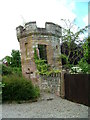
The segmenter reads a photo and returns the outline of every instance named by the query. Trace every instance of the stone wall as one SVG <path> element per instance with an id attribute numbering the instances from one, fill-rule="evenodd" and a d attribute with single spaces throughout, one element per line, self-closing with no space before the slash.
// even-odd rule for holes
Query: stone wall
<path id="1" fill-rule="evenodd" d="M 61 88 L 60 90 L 61 86 L 61 83 L 60 85 L 61 81 L 61 74 L 59 73 L 55 74 L 52 74 L 48 76 L 44 75 L 40 75 L 41 81 L 41 88 L 40 86 L 41 91 L 50 92 L 50 93 L 54 93 L 59 96 L 60 96 Z"/>

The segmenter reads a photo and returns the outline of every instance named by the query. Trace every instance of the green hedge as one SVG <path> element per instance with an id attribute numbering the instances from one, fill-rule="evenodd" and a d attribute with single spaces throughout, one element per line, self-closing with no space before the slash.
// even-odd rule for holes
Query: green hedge
<path id="1" fill-rule="evenodd" d="M 39 88 L 34 86 L 33 85 L 31 81 L 26 79 L 25 78 L 14 75 L 11 75 L 7 76 L 3 76 L 3 80 L 2 78 L 3 82 L 4 85 L 5 83 L 5 87 L 3 87 L 2 92 L 2 100 L 5 101 L 13 101 L 28 100 L 35 99 L 39 97 L 40 93 Z"/>

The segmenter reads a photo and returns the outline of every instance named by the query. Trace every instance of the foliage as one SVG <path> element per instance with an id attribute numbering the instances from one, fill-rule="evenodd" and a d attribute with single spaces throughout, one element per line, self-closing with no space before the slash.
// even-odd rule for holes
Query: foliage
<path id="1" fill-rule="evenodd" d="M 46 64 L 45 61 L 46 60 L 37 59 L 39 60 L 35 60 L 35 63 L 39 72 L 39 74 L 43 75 L 47 75 L 48 76 L 52 74 L 53 73 L 60 73 L 60 70 L 50 69 L 50 65 Z"/>
<path id="2" fill-rule="evenodd" d="M 2 65 L 2 75 L 9 75 L 13 73 L 12 70 L 12 68 L 3 64 Z"/>
<path id="3" fill-rule="evenodd" d="M 12 68 L 13 74 L 17 74 L 18 76 L 22 76 L 22 71 L 20 67 L 14 67 Z"/>
<path id="4" fill-rule="evenodd" d="M 69 72 L 72 74 L 82 73 L 82 69 L 81 68 L 76 66 L 77 67 L 72 67 Z"/>
<path id="5" fill-rule="evenodd" d="M 2 70 L 3 84 L 0 83 L 1 86 L 2 84 L 2 88 L 5 83 L 4 89 L 3 87 L 2 92 L 2 97 L 3 101 L 11 101 L 15 100 L 16 101 L 24 100 L 37 99 L 35 98 L 39 97 L 40 93 L 40 91 L 38 87 L 33 85 L 31 81 L 26 79 L 27 78 L 22 77 L 21 67 L 21 63 L 20 54 L 18 50 L 12 50 L 11 57 L 9 56 L 7 56 L 2 60 L 4 64 L 2 64 Z M 7 61 L 7 65 L 6 63 Z"/>
<path id="6" fill-rule="evenodd" d="M 13 74 L 17 74 L 21 76 L 22 75 L 21 70 L 21 61 L 20 54 L 19 50 L 12 50 L 11 56 L 7 56 L 2 59 L 2 60 L 4 64 L 2 66 L 2 75 L 7 75 L 10 74 L 8 75 Z"/>
<path id="7" fill-rule="evenodd" d="M 54 74 L 61 73 L 61 71 L 60 70 L 52 69 L 47 72 L 46 73 L 47 77 L 48 76 L 54 73 Z"/>
<path id="8" fill-rule="evenodd" d="M 65 25 L 66 25 L 66 28 L 63 28 L 62 42 L 63 43 L 61 44 L 65 46 L 62 46 L 62 55 L 61 57 L 64 61 L 64 65 L 65 63 L 69 69 L 70 68 L 70 64 L 74 65 L 73 66 L 78 63 L 76 62 L 79 61 L 82 57 L 83 50 L 81 46 L 80 46 L 82 42 L 79 38 L 80 34 L 85 34 L 83 33 L 87 31 L 87 26 L 84 28 L 80 29 L 76 32 L 75 32 L 71 29 L 74 29 L 75 24 L 72 23 L 68 20 L 69 21 L 61 19 L 63 20 Z"/>
<path id="9" fill-rule="evenodd" d="M 46 74 L 47 70 L 48 72 L 49 65 L 45 63 L 45 60 L 39 59 L 34 61 L 36 62 L 35 63 L 40 74 Z"/>
<path id="10" fill-rule="evenodd" d="M 2 87 L 4 87 L 6 85 L 1 83 L 3 82 L 0 82 L 0 96 L 2 93 Z"/>
<path id="11" fill-rule="evenodd" d="M 84 44 L 82 46 L 84 50 L 84 58 L 87 62 L 89 57 L 89 55 L 88 57 L 90 50 L 89 46 L 90 42 L 90 37 L 88 37 L 84 42 Z"/>
<path id="12" fill-rule="evenodd" d="M 6 61 L 9 67 L 11 64 L 11 57 L 9 56 L 5 56 L 2 60 L 5 64 Z"/>
<path id="13" fill-rule="evenodd" d="M 22 76 L 22 73 L 21 68 L 17 67 L 13 67 L 7 66 L 4 64 L 2 64 L 2 75 L 5 76 L 3 75 L 8 75 L 17 74 L 18 76 Z"/>
<path id="14" fill-rule="evenodd" d="M 40 59 L 39 58 L 35 47 L 34 49 L 34 59 L 36 60 Z"/>
<path id="15" fill-rule="evenodd" d="M 83 58 L 79 61 L 79 65 L 81 68 L 83 73 L 90 73 L 90 64 L 88 64 L 86 60 Z"/>
<path id="16" fill-rule="evenodd" d="M 62 58 L 62 63 L 64 66 L 64 68 L 67 64 L 69 68 L 70 65 L 69 64 L 75 65 L 79 63 L 78 62 L 83 56 L 83 50 L 81 46 L 76 44 L 76 43 L 71 42 L 70 46 L 69 48 L 67 44 L 69 43 L 65 42 L 63 44 L 62 42 L 61 49 L 61 53 L 62 53 L 60 57 Z M 70 54 L 69 52 L 70 50 Z"/>
<path id="17" fill-rule="evenodd" d="M 90 73 L 90 69 L 89 58 L 89 54 L 90 50 L 89 45 L 90 41 L 90 37 L 88 37 L 85 42 L 84 42 L 82 46 L 84 50 L 84 57 L 79 61 L 79 65 L 81 68 L 84 74 L 85 73 Z"/>
<path id="18" fill-rule="evenodd" d="M 35 63 L 40 74 L 44 74 L 48 71 L 49 65 L 48 66 L 45 62 L 45 60 L 39 59 L 36 51 L 36 48 L 34 48 L 34 55 Z"/>
<path id="19" fill-rule="evenodd" d="M 26 79 L 27 78 L 20 77 L 16 75 L 11 75 L 7 76 L 3 76 L 3 84 L 5 84 L 5 86 L 2 90 L 2 100 L 5 101 L 11 101 L 16 100 L 14 101 L 27 100 L 34 99 L 38 97 L 39 97 L 40 92 L 38 87 L 34 86 L 33 85 L 31 81 Z"/>
<path id="20" fill-rule="evenodd" d="M 20 54 L 19 50 L 12 50 L 11 55 L 12 56 L 7 56 L 2 59 L 2 60 L 5 64 L 6 62 L 8 66 L 13 67 L 21 67 L 21 61 Z"/>
<path id="21" fill-rule="evenodd" d="M 11 66 L 14 67 L 21 67 L 21 63 L 20 54 L 19 50 L 12 50 L 11 56 L 12 54 L 11 61 Z"/>
<path id="22" fill-rule="evenodd" d="M 36 51 L 36 48 L 34 48 L 34 55 L 35 63 L 37 67 L 37 69 L 39 73 L 39 74 L 43 75 L 47 75 L 47 76 L 53 73 L 60 73 L 60 70 L 50 69 L 50 65 L 46 63 L 46 60 L 39 59 Z"/>

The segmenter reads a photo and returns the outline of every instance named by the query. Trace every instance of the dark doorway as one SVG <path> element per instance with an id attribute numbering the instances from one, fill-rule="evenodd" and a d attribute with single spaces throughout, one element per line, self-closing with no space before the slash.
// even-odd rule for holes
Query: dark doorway
<path id="1" fill-rule="evenodd" d="M 47 56 L 46 45 L 44 45 L 38 44 L 39 54 L 41 59 L 46 60 L 47 63 Z"/>

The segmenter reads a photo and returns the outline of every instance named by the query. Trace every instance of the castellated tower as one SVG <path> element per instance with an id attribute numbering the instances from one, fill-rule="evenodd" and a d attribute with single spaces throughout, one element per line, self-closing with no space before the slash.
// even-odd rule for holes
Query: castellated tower
<path id="1" fill-rule="evenodd" d="M 45 24 L 45 28 L 38 28 L 36 24 L 36 22 L 30 22 L 26 23 L 24 27 L 22 26 L 18 26 L 16 29 L 17 34 L 17 38 L 20 44 L 21 56 L 22 72 L 22 74 L 26 77 L 31 79 L 35 82 L 37 82 L 38 78 L 37 74 L 36 73 L 37 70 L 34 59 L 34 48 L 36 48 L 37 52 L 39 57 L 44 59 L 48 61 L 46 62 L 51 65 L 50 66 L 56 69 L 61 69 L 61 63 L 58 59 L 58 56 L 61 54 L 60 49 L 60 38 L 62 35 L 62 28 L 58 25 L 50 22 L 46 22 Z M 39 49 L 42 48 L 42 50 Z"/>

